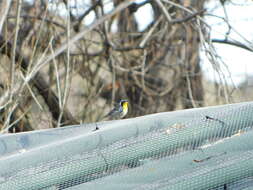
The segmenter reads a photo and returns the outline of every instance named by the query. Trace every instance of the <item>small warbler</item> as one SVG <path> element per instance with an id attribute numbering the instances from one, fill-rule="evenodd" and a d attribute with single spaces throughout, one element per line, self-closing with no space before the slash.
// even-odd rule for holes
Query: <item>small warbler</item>
<path id="1" fill-rule="evenodd" d="M 128 112 L 128 104 L 129 104 L 127 100 L 120 100 L 118 104 L 116 104 L 116 105 L 108 114 L 103 117 L 104 120 L 104 118 L 115 119 L 120 119 L 125 117 Z M 99 129 L 97 125 L 96 124 L 96 129 L 94 131 Z"/>
<path id="2" fill-rule="evenodd" d="M 125 117 L 128 112 L 128 101 L 126 100 L 120 100 L 118 104 L 106 115 L 102 118 L 107 118 L 107 117 L 111 119 L 120 119 Z"/>

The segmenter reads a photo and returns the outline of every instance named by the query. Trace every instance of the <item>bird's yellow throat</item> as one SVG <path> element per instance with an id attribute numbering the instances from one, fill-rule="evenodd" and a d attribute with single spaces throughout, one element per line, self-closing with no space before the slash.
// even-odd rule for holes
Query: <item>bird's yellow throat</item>
<path id="1" fill-rule="evenodd" d="M 123 110 L 129 109 L 128 108 L 128 102 L 124 102 L 123 105 Z"/>

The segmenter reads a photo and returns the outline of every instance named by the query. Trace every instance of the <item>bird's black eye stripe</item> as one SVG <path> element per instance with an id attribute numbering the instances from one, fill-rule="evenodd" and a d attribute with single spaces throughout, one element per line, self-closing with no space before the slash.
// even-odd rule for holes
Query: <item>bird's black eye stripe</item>
<path id="1" fill-rule="evenodd" d="M 121 100 L 120 103 L 121 106 L 125 105 L 123 104 L 127 102 L 126 100 Z"/>

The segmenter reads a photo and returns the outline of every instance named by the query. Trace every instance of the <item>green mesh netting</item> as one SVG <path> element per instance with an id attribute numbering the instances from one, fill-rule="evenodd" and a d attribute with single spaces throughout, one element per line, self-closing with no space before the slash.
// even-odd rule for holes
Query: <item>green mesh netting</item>
<path id="1" fill-rule="evenodd" d="M 133 189 L 137 190 L 156 189 L 162 190 L 167 189 L 212 189 L 216 190 L 227 189 L 253 189 L 253 102 L 236 104 L 155 114 L 136 118 L 90 124 L 16 134 L 4 135 L 0 136 L 0 188 L 5 190 L 12 189 L 71 189 L 106 190 Z M 101 129 L 94 132 L 96 124 Z"/>

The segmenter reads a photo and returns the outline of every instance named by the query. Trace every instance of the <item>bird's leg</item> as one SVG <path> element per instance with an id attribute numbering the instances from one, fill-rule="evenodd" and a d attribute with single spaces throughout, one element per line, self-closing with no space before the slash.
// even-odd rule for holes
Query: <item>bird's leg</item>
<path id="1" fill-rule="evenodd" d="M 99 127 L 97 126 L 97 122 L 96 125 L 95 123 L 96 127 L 93 131 L 95 131 L 99 130 Z"/>

